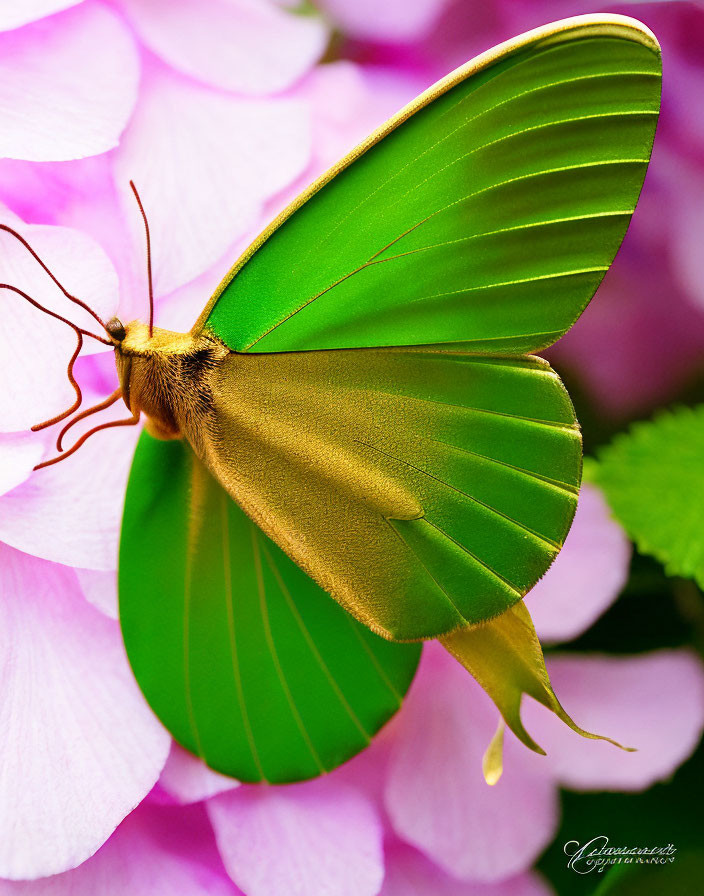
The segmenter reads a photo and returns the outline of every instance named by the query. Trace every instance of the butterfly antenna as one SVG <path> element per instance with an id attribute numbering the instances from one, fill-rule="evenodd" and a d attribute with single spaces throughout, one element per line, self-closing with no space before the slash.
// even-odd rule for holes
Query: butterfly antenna
<path id="1" fill-rule="evenodd" d="M 0 231 L 4 231 L 12 236 L 20 242 L 48 275 L 65 297 L 75 304 L 81 307 L 91 315 L 99 324 L 105 330 L 105 323 L 99 315 L 84 302 L 70 293 L 60 282 L 45 263 L 22 235 L 11 227 L 4 224 L 0 224 Z"/>
<path id="2" fill-rule="evenodd" d="M 63 451 L 62 441 L 64 437 L 69 429 L 78 422 L 92 415 L 110 407 L 122 396 L 121 388 L 118 387 L 110 396 L 103 401 L 85 410 L 78 414 L 63 427 L 57 438 L 56 447 L 59 452 Z"/>
<path id="3" fill-rule="evenodd" d="M 38 431 L 59 422 L 69 416 L 80 407 L 82 400 L 82 393 L 74 375 L 74 366 L 82 348 L 84 336 L 89 336 L 108 345 L 113 345 L 110 341 L 81 328 L 61 315 L 45 307 L 22 290 L 9 284 L 0 284 L 0 289 L 6 289 L 22 297 L 34 307 L 51 317 L 60 321 L 74 330 L 77 338 L 77 344 L 67 367 L 67 375 L 76 395 L 75 401 L 67 410 L 56 416 L 32 427 L 32 431 Z"/>
<path id="4" fill-rule="evenodd" d="M 145 211 L 138 192 L 134 182 L 130 180 L 130 186 L 133 192 L 143 219 L 146 237 L 147 266 L 149 301 L 149 337 L 151 338 L 153 334 L 154 306 L 153 281 L 152 270 L 150 233 L 148 221 Z"/>
<path id="5" fill-rule="evenodd" d="M 58 320 L 72 328 L 76 332 L 94 339 L 107 346 L 114 347 L 113 341 L 108 338 L 97 335 L 81 327 L 59 314 L 47 308 L 31 297 L 24 291 L 10 284 L 0 283 L 0 289 L 7 289 L 19 295 L 27 301 L 34 307 L 51 317 Z"/>

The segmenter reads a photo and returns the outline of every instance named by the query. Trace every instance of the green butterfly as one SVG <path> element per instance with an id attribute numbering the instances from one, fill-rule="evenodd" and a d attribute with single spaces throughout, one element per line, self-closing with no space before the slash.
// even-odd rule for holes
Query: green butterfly
<path id="1" fill-rule="evenodd" d="M 188 335 L 168 332 L 140 322 L 107 324 L 131 421 L 147 416 L 127 491 L 120 554 L 120 619 L 129 660 L 148 702 L 176 739 L 213 768 L 244 781 L 288 782 L 317 776 L 359 752 L 398 708 L 414 674 L 422 639 L 437 638 L 487 689 L 518 738 L 539 751 L 519 720 L 521 694 L 529 693 L 578 730 L 554 697 L 523 597 L 550 566 L 564 541 L 575 511 L 581 476 L 581 439 L 570 398 L 555 371 L 533 354 L 553 344 L 576 321 L 613 261 L 637 201 L 650 157 L 660 101 L 661 68 L 658 42 L 640 22 L 607 15 L 568 19 L 508 41 L 456 70 L 412 102 L 299 196 L 238 259 Z M 487 779 L 499 776 L 501 729 L 486 756 Z"/>

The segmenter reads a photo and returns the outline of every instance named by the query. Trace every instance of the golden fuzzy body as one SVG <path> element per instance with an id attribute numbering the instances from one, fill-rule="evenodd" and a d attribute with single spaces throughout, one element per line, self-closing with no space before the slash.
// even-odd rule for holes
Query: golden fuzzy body
<path id="1" fill-rule="evenodd" d="M 209 378 L 215 366 L 231 352 L 219 340 L 202 332 L 195 336 L 190 333 L 179 333 L 154 327 L 150 338 L 148 325 L 139 321 L 134 321 L 125 326 L 125 338 L 116 343 L 115 353 L 117 370 L 125 403 L 133 413 L 142 411 L 147 417 L 147 429 L 153 436 L 166 439 L 183 437 L 185 427 L 189 430 L 189 437 L 197 436 L 200 426 L 207 420 L 212 408 L 212 391 Z"/>

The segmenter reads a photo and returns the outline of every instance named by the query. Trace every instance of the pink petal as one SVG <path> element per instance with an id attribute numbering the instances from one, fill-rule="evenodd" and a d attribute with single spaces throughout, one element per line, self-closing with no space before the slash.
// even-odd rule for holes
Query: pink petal
<path id="1" fill-rule="evenodd" d="M 320 5 L 327 10 L 345 32 L 355 37 L 385 42 L 402 43 L 418 40 L 428 33 L 450 0 L 417 0 L 411 4 L 404 0 L 386 0 L 382 3 L 371 0 L 320 0 Z"/>
<path id="2" fill-rule="evenodd" d="M 233 261 L 247 246 L 252 239 L 246 239 L 235 249 L 230 251 L 201 275 L 158 301 L 155 324 L 166 329 L 185 332 L 191 329 L 208 300 L 222 280 Z"/>
<path id="3" fill-rule="evenodd" d="M 40 461 L 44 451 L 44 441 L 35 434 L 18 433 L 2 434 L 0 436 L 0 496 L 11 490 L 26 480 L 31 473 L 34 466 Z"/>
<path id="4" fill-rule="evenodd" d="M 407 845 L 395 841 L 386 849 L 386 872 L 380 896 L 551 896 L 552 890 L 537 874 L 528 873 L 494 883 L 461 882 L 445 873 L 420 853 Z"/>
<path id="5" fill-rule="evenodd" d="M 258 221 L 263 202 L 291 182 L 306 166 L 311 149 L 307 106 L 290 98 L 265 101 L 239 99 L 202 88 L 154 66 L 145 77 L 139 104 L 116 156 L 115 178 L 118 189 L 122 192 L 125 214 L 133 230 L 133 258 L 138 261 L 141 275 L 144 255 L 144 230 L 128 182 L 132 178 L 140 191 L 151 226 L 156 291 L 164 295 L 201 274 Z"/>
<path id="6" fill-rule="evenodd" d="M 120 0 L 140 37 L 146 45 L 172 67 L 215 86 L 250 94 L 276 93 L 287 88 L 313 66 L 324 51 L 327 41 L 327 30 L 321 19 L 313 16 L 290 15 L 266 0 L 209 0 L 206 15 L 199 0 Z"/>
<path id="7" fill-rule="evenodd" d="M 166 759 L 171 739 L 147 707 L 128 666 L 117 625 L 84 603 L 73 571 L 28 557 L 2 545 L 0 552 L 2 635 L 2 701 L 0 705 L 0 728 L 4 735 L 0 744 L 0 876 L 16 879 L 43 876 L 71 869 L 88 858 L 153 786 Z"/>
<path id="8" fill-rule="evenodd" d="M 40 880 L 19 882 L 0 880 L 0 896 L 119 896 L 203 896 L 236 896 L 237 891 L 215 862 L 203 862 L 194 854 L 200 845 L 195 839 L 203 840 L 209 834 L 192 823 L 172 821 L 170 826 L 167 811 L 141 805 L 120 826 L 99 851 L 76 869 Z M 187 849 L 178 849 L 158 836 L 160 831 L 168 825 L 173 841 L 180 835 L 188 835 Z"/>
<path id="9" fill-rule="evenodd" d="M 142 243 L 138 259 L 131 257 L 131 247 L 113 179 L 112 154 L 106 154 L 64 162 L 39 164 L 11 159 L 0 160 L 0 195 L 11 208 L 28 222 L 69 226 L 91 236 L 107 253 L 118 274 L 120 282 L 120 298 L 119 307 L 112 301 L 110 310 L 126 321 L 147 315 L 146 268 Z M 138 209 L 133 199 L 133 212 Z"/>
<path id="10" fill-rule="evenodd" d="M 40 312 L 18 295 L 4 289 L 0 297 L 0 380 L 13 383 L 13 390 L 5 389 L 0 395 L 0 428 L 8 431 L 26 429 L 60 412 L 74 401 L 74 393 L 66 376 L 66 367 L 76 345 L 76 333 L 64 324 Z M 118 283 L 114 269 L 102 249 L 86 234 L 68 228 L 25 224 L 5 210 L 0 210 L 0 221 L 19 231 L 44 261 L 67 290 L 82 299 L 105 319 L 111 316 L 118 304 Z M 65 297 L 24 247 L 8 233 L 0 231 L 0 260 L 4 281 L 21 289 L 41 304 L 94 333 L 101 334 L 100 325 L 86 312 Z M 82 351 L 83 356 L 110 350 L 106 346 L 86 336 Z"/>
<path id="11" fill-rule="evenodd" d="M 675 272 L 683 289 L 700 311 L 704 309 L 704 262 L 701 256 L 701 236 L 704 231 L 704 213 L 696 197 L 701 195 L 704 188 L 704 175 L 695 176 L 693 172 L 688 174 L 693 186 L 679 201 L 673 223 L 675 234 L 670 247 L 674 257 Z"/>
<path id="12" fill-rule="evenodd" d="M 161 787 L 170 795 L 180 803 L 187 804 L 202 801 L 218 794 L 237 788 L 240 784 L 233 779 L 215 772 L 210 769 L 200 760 L 174 742 L 159 781 Z"/>
<path id="13" fill-rule="evenodd" d="M 10 223 L 26 240 L 66 289 L 86 304 L 105 320 L 115 313 L 119 302 L 117 277 L 108 256 L 94 239 L 79 230 L 63 227 L 40 225 L 26 225 L 6 216 L 2 223 Z M 28 251 L 10 234 L 3 232 L 0 238 L 3 273 L 9 282 L 18 286 L 48 308 L 62 314 L 73 322 L 101 336 L 105 336 L 95 318 L 79 306 L 67 299 Z M 94 340 L 86 339 L 82 355 L 107 350 Z"/>
<path id="14" fill-rule="evenodd" d="M 636 753 L 623 752 L 606 743 L 579 738 L 533 701 L 526 701 L 524 712 L 525 724 L 547 752 L 550 769 L 564 786 L 580 790 L 641 790 L 669 776 L 692 753 L 700 739 L 704 725 L 704 668 L 700 660 L 686 651 L 664 650 L 632 657 L 567 656 L 550 659 L 548 668 L 556 693 L 578 723 L 589 730 L 608 735 L 624 745 L 638 748 Z"/>
<path id="15" fill-rule="evenodd" d="M 75 571 L 83 594 L 88 601 L 108 617 L 114 619 L 118 618 L 117 578 L 115 570 L 105 571 L 77 568 Z"/>
<path id="16" fill-rule="evenodd" d="M 0 34 L 0 155 L 13 158 L 43 161 L 74 159 L 101 153 L 116 146 L 136 101 L 139 73 L 138 56 L 131 36 L 117 15 L 96 4 L 81 4 L 77 8 L 17 30 Z"/>
<path id="17" fill-rule="evenodd" d="M 379 892 L 383 876 L 382 835 L 380 820 L 366 797 L 331 777 L 315 781 L 283 787 L 259 786 L 242 786 L 235 791 L 214 797 L 207 805 L 220 851 L 229 874 L 248 896 L 270 896 L 275 893 L 290 896 L 371 896 Z"/>
<path id="18" fill-rule="evenodd" d="M 365 795 L 380 814 L 384 814 L 384 803 L 383 798 L 389 761 L 395 740 L 398 720 L 398 714 L 387 723 L 373 739 L 370 745 L 350 760 L 335 770 L 335 780 L 344 784 Z"/>
<path id="19" fill-rule="evenodd" d="M 117 565 L 118 537 L 128 473 L 138 433 L 137 426 L 111 429 L 91 437 L 74 455 L 59 463 L 33 473 L 29 480 L 0 499 L 0 540 L 30 554 L 67 565 L 99 570 L 114 570 Z"/>
<path id="20" fill-rule="evenodd" d="M 595 621 L 615 600 L 628 578 L 631 546 L 621 527 L 612 518 L 608 507 L 599 489 L 589 484 L 584 484 L 581 490 L 578 507 L 572 527 L 561 552 L 543 579 L 531 590 L 525 601 L 541 640 L 551 642 L 571 640 L 591 626 Z"/>
<path id="21" fill-rule="evenodd" d="M 313 112 L 314 160 L 316 176 L 337 161 L 422 91 L 426 84 L 419 79 L 393 69 L 371 66 L 361 66 L 342 60 L 315 69 L 302 87 L 300 92 L 309 97 Z"/>
<path id="22" fill-rule="evenodd" d="M 4 0 L 0 12 L 0 31 L 10 30 L 81 3 L 84 0 Z"/>
<path id="23" fill-rule="evenodd" d="M 469 880 L 493 882 L 518 873 L 529 867 L 555 834 L 558 817 L 557 793 L 544 758 L 529 752 L 511 736 L 506 737 L 503 777 L 492 788 L 487 785 L 482 774 L 482 758 L 498 724 L 498 713 L 488 697 L 462 667 L 433 643 L 425 647 L 421 667 L 399 717 L 396 742 L 389 769 L 386 791 L 386 806 L 396 834 L 420 849 L 450 875 Z"/>

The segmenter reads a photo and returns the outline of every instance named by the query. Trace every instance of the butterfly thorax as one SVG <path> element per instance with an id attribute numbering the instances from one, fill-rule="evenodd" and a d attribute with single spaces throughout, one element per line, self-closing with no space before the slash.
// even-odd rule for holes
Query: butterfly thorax
<path id="1" fill-rule="evenodd" d="M 197 334 L 174 332 L 154 327 L 150 337 L 148 325 L 136 320 L 124 327 L 124 338 L 117 342 L 115 348 L 116 364 L 125 403 L 132 412 L 142 411 L 147 417 L 147 428 L 153 436 L 164 439 L 180 438 L 184 429 L 195 430 L 206 420 L 212 407 L 212 392 L 210 386 L 210 376 L 221 360 L 231 352 L 216 338 L 201 332 Z M 188 427 L 189 422 L 198 424 Z"/>

